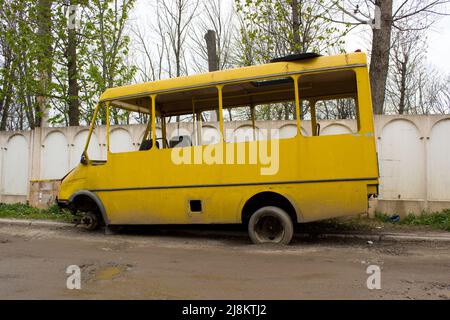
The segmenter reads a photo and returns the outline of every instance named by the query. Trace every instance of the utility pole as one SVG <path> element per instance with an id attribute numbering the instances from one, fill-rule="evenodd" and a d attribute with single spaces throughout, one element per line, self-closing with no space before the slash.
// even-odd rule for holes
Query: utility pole
<path id="1" fill-rule="evenodd" d="M 216 34 L 214 30 L 208 30 L 204 37 L 206 41 L 208 57 L 208 67 L 210 72 L 212 71 L 216 71 L 219 69 L 217 55 L 216 38 Z"/>
<path id="2" fill-rule="evenodd" d="M 205 41 L 206 41 L 208 58 L 208 68 L 210 72 L 215 71 L 217 71 L 219 68 L 216 45 L 216 34 L 214 30 L 208 30 L 204 37 Z M 218 111 L 219 113 L 218 109 L 216 112 L 211 112 L 211 122 L 215 122 L 219 118 Z"/>

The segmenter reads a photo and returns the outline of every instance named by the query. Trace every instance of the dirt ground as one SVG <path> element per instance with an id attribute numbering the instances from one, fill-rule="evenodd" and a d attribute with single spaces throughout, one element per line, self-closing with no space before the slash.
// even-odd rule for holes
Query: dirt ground
<path id="1" fill-rule="evenodd" d="M 297 237 L 289 247 L 257 246 L 250 244 L 245 231 L 224 232 L 213 228 L 208 230 L 187 230 L 171 229 L 163 231 L 154 228 L 128 231 L 112 235 L 104 235 L 102 231 L 91 233 L 80 228 L 59 228 L 0 225 L 0 299 L 245 299 L 450 299 L 450 243 L 418 242 L 392 242 L 382 241 L 368 244 L 366 240 L 354 240 L 308 239 Z M 66 268 L 70 265 L 78 265 L 81 269 L 81 290 L 66 289 Z M 381 290 L 368 290 L 366 283 L 368 276 L 366 270 L 369 265 L 378 265 L 381 269 Z"/>

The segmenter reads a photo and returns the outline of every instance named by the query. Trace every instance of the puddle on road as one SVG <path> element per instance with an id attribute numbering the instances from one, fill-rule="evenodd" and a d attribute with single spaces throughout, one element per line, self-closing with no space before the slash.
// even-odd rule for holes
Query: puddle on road
<path id="1" fill-rule="evenodd" d="M 96 280 L 110 280 L 119 275 L 124 271 L 124 269 L 116 266 L 117 267 L 108 267 L 98 271 L 96 275 Z"/>
<path id="2" fill-rule="evenodd" d="M 112 262 L 105 265 L 100 265 L 92 263 L 86 264 L 81 266 L 82 272 L 85 276 L 86 282 L 97 281 L 113 280 L 121 277 L 125 273 L 131 270 L 133 266 L 129 264 L 120 264 Z"/>

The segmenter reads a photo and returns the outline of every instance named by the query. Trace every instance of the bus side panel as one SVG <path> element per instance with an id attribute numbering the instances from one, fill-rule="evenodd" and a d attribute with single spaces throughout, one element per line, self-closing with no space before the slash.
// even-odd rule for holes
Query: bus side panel
<path id="1" fill-rule="evenodd" d="M 345 182 L 320 183 L 302 184 L 294 194 L 294 198 L 297 202 L 300 213 L 299 222 L 308 222 L 325 219 L 358 214 L 363 213 L 367 211 L 367 188 L 365 182 L 355 181 L 347 181 Z"/>
<path id="2" fill-rule="evenodd" d="M 267 186 L 246 186 L 170 189 L 132 190 L 108 192 L 98 192 L 99 197 L 104 204 L 111 224 L 183 224 L 240 223 L 242 210 L 246 201 L 256 194 L 267 191 L 278 193 L 290 200 L 297 212 L 297 219 L 300 223 L 341 216 L 352 215 L 365 212 L 367 208 L 367 182 L 351 182 L 309 183 Z M 201 212 L 196 212 L 191 211 L 190 200 L 201 200 Z"/>

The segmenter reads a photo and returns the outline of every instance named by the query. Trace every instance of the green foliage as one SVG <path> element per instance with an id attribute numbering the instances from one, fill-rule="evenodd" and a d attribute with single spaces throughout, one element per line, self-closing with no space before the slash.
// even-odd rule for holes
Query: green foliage
<path id="1" fill-rule="evenodd" d="M 349 26 L 337 25 L 326 18 L 331 2 L 322 0 L 314 0 L 298 1 L 296 11 L 298 18 L 298 24 L 294 28 L 293 17 L 294 8 L 291 1 L 275 0 L 247 0 L 243 2 L 239 0 L 235 0 L 236 8 L 242 19 L 240 34 L 242 44 L 239 49 L 239 59 L 243 65 L 268 62 L 272 58 L 300 52 L 311 52 L 326 53 L 342 51 L 343 42 L 343 36 L 348 32 Z"/>
<path id="2" fill-rule="evenodd" d="M 132 0 L 102 0 L 88 1 L 82 0 L 60 1 L 52 1 L 50 16 L 43 20 L 44 7 L 40 5 L 46 0 L 0 0 L 0 51 L 2 66 L 0 73 L 0 100 L 13 92 L 13 107 L 8 115 L 8 129 L 23 129 L 37 125 L 43 111 L 38 108 L 36 96 L 46 96 L 47 108 L 51 109 L 49 123 L 56 125 L 68 125 L 68 110 L 70 98 L 68 92 L 68 15 L 69 5 L 78 3 L 78 11 L 77 18 L 80 22 L 76 32 L 77 65 L 79 89 L 79 98 L 81 105 L 81 116 L 82 124 L 87 124 L 97 101 L 100 95 L 106 88 L 128 84 L 132 81 L 137 68 L 127 62 L 128 49 L 130 41 L 127 31 L 128 16 L 136 1 Z M 50 29 L 50 33 L 39 33 L 40 25 Z M 43 73 L 49 74 L 48 81 L 42 82 Z M 6 66 L 6 56 L 10 56 L 11 66 Z M 19 119 L 21 124 L 16 127 L 15 124 Z M 5 90 L 11 85 L 11 90 Z"/>
<path id="3" fill-rule="evenodd" d="M 130 37 L 125 33 L 129 13 L 135 4 L 135 0 L 125 0 L 121 1 L 115 0 L 104 1 L 100 0 L 90 1 L 91 18 L 86 23 L 86 39 L 90 39 L 90 45 L 88 48 L 89 56 L 86 67 L 86 78 L 90 83 L 88 84 L 91 89 L 91 101 L 96 101 L 102 92 L 111 87 L 129 84 L 133 79 L 136 72 L 136 67 L 127 63 L 126 58 L 129 52 Z M 113 119 L 115 124 L 126 123 L 127 115 L 124 113 L 113 114 Z M 95 106 L 91 103 L 90 108 Z"/>
<path id="4" fill-rule="evenodd" d="M 14 204 L 8 204 L 0 203 L 0 217 L 3 218 L 31 219 L 46 219 L 64 221 L 71 221 L 72 217 L 71 213 L 65 210 L 61 210 L 56 204 L 52 206 L 47 209 L 40 209 L 32 207 L 27 204 L 18 203 Z"/>
<path id="5" fill-rule="evenodd" d="M 427 226 L 431 227 L 435 229 L 440 229 L 450 231 L 450 209 L 447 209 L 440 212 L 423 212 L 419 215 L 409 214 L 405 217 L 401 218 L 398 224 L 408 226 Z M 389 221 L 390 216 L 384 213 L 376 212 L 375 215 L 376 220 L 380 221 L 385 223 Z"/>
<path id="6" fill-rule="evenodd" d="M 441 212 L 427 213 L 423 212 L 419 215 L 414 215 L 410 214 L 400 220 L 400 224 L 406 225 L 421 226 L 429 226 L 434 228 L 443 230 L 450 231 L 450 208 Z"/>
<path id="7" fill-rule="evenodd" d="M 17 0 L 15 1 L 2 1 L 1 17 L 2 21 L 0 32 L 3 59 L 12 59 L 12 63 L 8 68 L 4 65 L 2 72 L 3 88 L 11 85 L 11 92 L 14 92 L 12 109 L 17 104 L 21 105 L 22 109 L 26 114 L 29 126 L 33 127 L 36 119 L 40 115 L 36 110 L 36 104 L 35 97 L 38 93 L 42 93 L 44 88 L 40 87 L 37 81 L 39 70 L 50 64 L 52 61 L 43 54 L 43 48 L 51 39 L 45 37 L 38 41 L 37 30 L 38 26 L 36 1 Z M 42 63 L 38 64 L 38 59 L 42 59 Z M 22 129 L 19 125 L 16 129 Z"/>
<path id="8" fill-rule="evenodd" d="M 130 40 L 125 31 L 129 13 L 135 4 L 135 0 L 113 0 L 103 1 L 98 0 L 85 2 L 79 5 L 78 13 L 79 25 L 77 32 L 77 67 L 80 90 L 79 97 L 81 104 L 81 118 L 85 124 L 89 123 L 94 108 L 99 97 L 107 88 L 129 84 L 132 80 L 136 71 L 135 66 L 127 65 L 126 60 Z M 55 54 L 61 66 L 56 68 L 55 77 L 59 84 L 55 96 L 60 97 L 59 104 L 55 108 L 60 112 L 51 119 L 56 123 L 68 124 L 67 113 L 69 98 L 67 91 L 68 81 L 67 70 L 67 57 L 66 53 L 68 37 L 67 22 L 67 12 L 68 8 L 66 4 L 55 5 L 54 14 L 58 43 Z"/>

